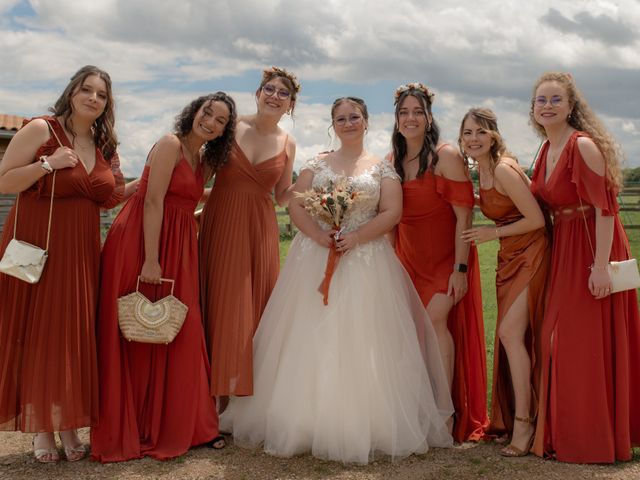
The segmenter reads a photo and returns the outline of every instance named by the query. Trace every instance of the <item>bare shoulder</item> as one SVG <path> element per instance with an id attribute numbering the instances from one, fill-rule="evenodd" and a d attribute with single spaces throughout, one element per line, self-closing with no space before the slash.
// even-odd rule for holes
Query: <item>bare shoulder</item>
<path id="1" fill-rule="evenodd" d="M 585 162 L 590 169 L 601 176 L 605 174 L 605 161 L 601 151 L 599 149 L 595 143 L 591 138 L 582 136 L 578 138 L 576 143 L 580 153 Z"/>
<path id="2" fill-rule="evenodd" d="M 37 118 L 30 121 L 16 132 L 16 136 L 24 137 L 24 138 L 29 140 L 40 141 L 40 143 L 44 143 L 50 136 L 48 123 L 45 119 Z"/>
<path id="3" fill-rule="evenodd" d="M 157 143 L 157 147 L 160 149 L 169 149 L 176 150 L 180 148 L 180 140 L 175 134 L 171 133 L 167 133 L 160 138 Z"/>
<path id="4" fill-rule="evenodd" d="M 440 174 L 446 178 L 457 181 L 463 181 L 468 180 L 464 159 L 460 151 L 451 145 L 447 144 L 440 148 L 438 152 L 438 161 L 436 165 L 436 174 Z"/>
<path id="5" fill-rule="evenodd" d="M 174 133 L 167 133 L 160 138 L 149 154 L 149 162 L 153 162 L 157 158 L 174 158 L 176 162 L 179 160 L 180 140 Z"/>

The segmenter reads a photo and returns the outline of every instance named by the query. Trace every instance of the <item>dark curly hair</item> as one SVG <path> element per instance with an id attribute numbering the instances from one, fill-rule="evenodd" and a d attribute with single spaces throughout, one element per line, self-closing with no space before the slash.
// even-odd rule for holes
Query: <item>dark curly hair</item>
<path id="1" fill-rule="evenodd" d="M 65 127 L 75 139 L 75 133 L 71 116 L 73 112 L 72 107 L 71 99 L 83 84 L 86 78 L 92 75 L 96 75 L 105 82 L 107 97 L 105 107 L 103 113 L 95 121 L 93 125 L 93 139 L 95 144 L 101 151 L 105 159 L 110 162 L 116 153 L 118 142 L 114 128 L 115 124 L 114 105 L 114 100 L 112 90 L 112 83 L 109 74 L 105 71 L 93 65 L 86 65 L 80 69 L 72 76 L 70 81 L 63 92 L 52 107 L 48 108 L 54 115 L 62 118 Z"/>
<path id="2" fill-rule="evenodd" d="M 395 169 L 403 182 L 405 175 L 404 168 L 402 162 L 407 153 L 407 145 L 404 136 L 400 133 L 398 124 L 399 120 L 398 114 L 404 100 L 410 95 L 415 97 L 420 103 L 431 120 L 430 126 L 426 129 L 424 141 L 421 151 L 419 153 L 419 165 L 417 177 L 421 177 L 427 170 L 433 172 L 438 161 L 438 154 L 436 150 L 440 135 L 440 129 L 432 115 L 432 102 L 430 97 L 420 90 L 416 89 L 407 89 L 399 95 L 395 104 L 395 122 L 392 135 L 392 146 L 394 165 Z"/>
<path id="3" fill-rule="evenodd" d="M 237 114 L 235 102 L 230 96 L 223 92 L 219 91 L 215 93 L 202 96 L 197 98 L 187 105 L 176 118 L 174 125 L 174 132 L 178 137 L 183 138 L 192 131 L 195 115 L 205 103 L 210 104 L 214 102 L 223 102 L 229 110 L 229 120 L 222 134 L 218 137 L 205 143 L 203 157 L 203 161 L 210 167 L 212 176 L 216 172 L 227 162 L 235 135 L 235 131 Z"/>

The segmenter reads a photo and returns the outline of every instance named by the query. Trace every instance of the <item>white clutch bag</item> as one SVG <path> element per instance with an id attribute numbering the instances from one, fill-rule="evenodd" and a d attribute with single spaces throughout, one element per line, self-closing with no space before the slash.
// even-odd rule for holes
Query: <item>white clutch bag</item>
<path id="1" fill-rule="evenodd" d="M 632 289 L 640 288 L 640 276 L 636 258 L 631 259 L 622 261 L 610 261 L 608 267 L 609 272 L 612 284 L 611 292 L 614 293 Z"/>

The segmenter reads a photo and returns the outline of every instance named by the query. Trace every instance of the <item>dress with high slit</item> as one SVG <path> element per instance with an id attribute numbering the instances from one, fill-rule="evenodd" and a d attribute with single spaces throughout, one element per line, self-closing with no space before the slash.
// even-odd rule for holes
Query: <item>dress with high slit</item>
<path id="1" fill-rule="evenodd" d="M 631 447 L 640 444 L 640 322 L 636 289 L 612 294 L 596 300 L 587 287 L 594 258 L 589 242 L 589 237 L 595 248 L 595 208 L 601 209 L 603 216 L 614 216 L 610 260 L 622 260 L 630 257 L 629 243 L 618 215 L 619 208 L 616 198 L 616 189 L 611 187 L 605 177 L 597 174 L 587 165 L 578 148 L 578 138 L 587 134 L 575 131 L 566 144 L 555 167 L 546 180 L 546 165 L 549 143 L 545 143 L 538 158 L 532 181 L 532 191 L 551 211 L 554 217 L 553 239 L 546 310 L 541 330 L 540 349 L 541 374 L 537 425 L 533 452 L 538 455 L 550 455 L 562 461 L 580 463 L 610 463 L 631 458 Z"/>
<path id="2" fill-rule="evenodd" d="M 101 285 L 97 331 L 100 389 L 100 418 L 91 430 L 92 458 L 102 462 L 122 461 L 147 456 L 161 460 L 181 456 L 191 447 L 211 441 L 218 435 L 218 419 L 214 400 L 209 393 L 209 366 L 199 305 L 198 254 L 194 210 L 204 190 L 202 164 L 194 170 L 182 154 L 174 168 L 164 199 L 158 251 L 158 260 L 162 270 L 162 277 L 174 280 L 174 296 L 189 308 L 185 320 L 174 340 L 168 344 L 152 344 L 127 341 L 119 331 L 117 299 L 135 291 L 144 260 L 144 206 L 148 185 L 150 167 L 146 165 L 137 191 L 126 204 L 115 220 L 106 239 L 101 260 Z M 150 301 L 156 301 L 172 292 L 168 283 L 157 286 L 140 282 L 140 290 Z"/>
<path id="3" fill-rule="evenodd" d="M 546 228 L 543 227 L 523 234 L 501 237 L 497 256 L 496 279 L 497 313 L 494 352 L 491 418 L 489 433 L 498 435 L 512 432 L 514 419 L 515 401 L 508 360 L 505 350 L 500 341 L 498 334 L 502 320 L 521 293 L 528 287 L 527 298 L 529 324 L 525 334 L 525 345 L 531 361 L 531 379 L 532 389 L 530 417 L 535 417 L 539 376 L 536 348 L 544 311 L 545 286 L 550 256 L 550 246 Z M 497 227 L 507 226 L 524 218 L 509 196 L 503 194 L 494 188 L 479 190 L 480 206 L 484 215 L 495 222 Z M 525 176 L 522 171 L 507 164 L 521 176 Z M 528 187 L 528 182 L 523 178 Z"/>
<path id="4" fill-rule="evenodd" d="M 239 145 L 234 141 L 228 162 L 216 175 L 215 182 L 203 212 L 199 236 L 201 300 L 204 326 L 211 364 L 211 395 L 251 395 L 253 391 L 252 352 L 252 339 L 279 272 L 279 230 L 272 195 L 275 185 L 281 177 L 287 161 L 286 149 L 274 156 L 255 165 L 251 164 Z"/>

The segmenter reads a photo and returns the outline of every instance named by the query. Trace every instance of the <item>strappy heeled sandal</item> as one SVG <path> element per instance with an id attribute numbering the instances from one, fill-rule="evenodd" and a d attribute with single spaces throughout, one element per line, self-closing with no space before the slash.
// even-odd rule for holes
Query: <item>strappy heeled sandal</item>
<path id="1" fill-rule="evenodd" d="M 511 443 L 507 446 L 500 450 L 500 455 L 507 457 L 522 457 L 528 455 L 529 452 L 533 445 L 534 438 L 535 434 L 535 428 L 528 441 L 527 446 L 524 450 L 517 447 Z M 520 422 L 530 424 L 535 424 L 535 418 L 531 417 L 523 417 L 515 416 L 514 419 Z"/>
<path id="2" fill-rule="evenodd" d="M 70 462 L 76 462 L 81 460 L 87 456 L 87 450 L 84 444 L 73 446 L 67 446 L 63 440 L 61 434 L 59 433 L 60 440 L 62 444 L 64 451 L 66 460 Z"/>
<path id="3" fill-rule="evenodd" d="M 36 460 L 40 463 L 45 463 L 43 464 L 52 463 L 57 463 L 60 459 L 59 453 L 56 447 L 50 448 L 35 448 L 35 442 L 37 434 L 33 438 L 32 442 L 33 448 L 33 453 Z M 46 456 L 50 456 L 48 460 Z"/>

